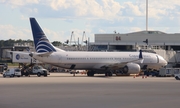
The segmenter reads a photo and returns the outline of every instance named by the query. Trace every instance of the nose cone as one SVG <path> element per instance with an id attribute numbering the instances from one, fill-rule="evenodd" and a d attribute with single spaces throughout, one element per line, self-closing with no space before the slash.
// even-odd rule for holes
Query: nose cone
<path id="1" fill-rule="evenodd" d="M 167 64 L 167 61 L 161 56 L 158 55 L 159 60 L 159 64 L 160 63 L 164 66 L 168 65 Z"/>

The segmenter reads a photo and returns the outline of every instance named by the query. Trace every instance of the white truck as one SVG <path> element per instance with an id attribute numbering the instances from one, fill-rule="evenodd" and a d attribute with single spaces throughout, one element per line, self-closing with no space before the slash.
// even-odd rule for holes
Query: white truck
<path id="1" fill-rule="evenodd" d="M 15 76 L 20 77 L 21 75 L 21 70 L 18 68 L 13 68 L 9 69 L 3 73 L 3 77 L 8 77 L 6 76 L 13 77 Z"/>
<path id="2" fill-rule="evenodd" d="M 47 75 L 51 75 L 50 74 L 48 70 L 43 68 L 42 66 L 36 65 L 32 67 L 33 68 L 28 70 L 28 71 L 30 75 L 37 75 L 39 78 L 42 74 L 44 77 L 47 77 Z"/>

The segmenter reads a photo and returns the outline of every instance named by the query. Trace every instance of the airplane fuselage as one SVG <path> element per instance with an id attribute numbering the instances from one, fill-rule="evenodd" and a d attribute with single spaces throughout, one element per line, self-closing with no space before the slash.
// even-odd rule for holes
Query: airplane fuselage
<path id="1" fill-rule="evenodd" d="M 33 57 L 45 63 L 51 64 L 60 67 L 70 69 L 102 69 L 104 68 L 100 68 L 104 65 L 109 65 L 117 63 L 127 62 L 135 60 L 137 60 L 139 55 L 139 52 L 75 52 L 70 52 L 66 51 L 68 52 L 53 52 L 52 54 L 45 56 L 41 56 L 34 54 L 34 56 Z M 156 54 L 143 52 L 143 62 L 141 63 L 137 61 L 135 62 L 138 64 L 142 67 L 147 64 L 147 68 L 156 69 L 158 69 L 165 65 L 165 63 L 161 58 L 161 57 Z"/>
<path id="2" fill-rule="evenodd" d="M 143 52 L 143 55 L 141 50 L 138 52 L 82 52 L 72 51 L 70 52 L 54 47 L 48 39 L 43 31 L 35 19 L 36 18 L 30 18 L 30 22 L 33 36 L 34 40 L 35 50 L 36 48 L 36 53 L 29 55 L 31 56 L 32 55 L 33 58 L 37 59 L 42 62 L 68 69 L 76 69 L 81 70 L 79 69 L 86 70 L 90 70 L 87 75 L 90 76 L 94 76 L 95 72 L 93 71 L 98 70 L 108 70 L 105 72 L 105 76 L 112 76 L 112 74 L 111 70 L 118 70 L 118 69 L 122 72 L 126 74 L 138 73 L 140 72 L 142 67 L 146 69 L 149 68 L 154 69 L 158 69 L 167 64 L 166 60 L 165 60 L 160 56 L 156 54 Z"/>

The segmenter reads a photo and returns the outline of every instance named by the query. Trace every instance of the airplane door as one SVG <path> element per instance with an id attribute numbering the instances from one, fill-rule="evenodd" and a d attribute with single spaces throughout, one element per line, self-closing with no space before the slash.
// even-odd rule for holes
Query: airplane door
<path id="1" fill-rule="evenodd" d="M 58 59 L 59 63 L 62 63 L 62 56 L 60 55 L 58 55 Z"/>
<path id="2" fill-rule="evenodd" d="M 159 63 L 159 58 L 156 54 L 157 59 L 157 63 Z"/>

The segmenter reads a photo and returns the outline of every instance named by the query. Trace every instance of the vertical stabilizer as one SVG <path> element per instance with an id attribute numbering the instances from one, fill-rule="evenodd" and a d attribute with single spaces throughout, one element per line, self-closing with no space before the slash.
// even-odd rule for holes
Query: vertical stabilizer
<path id="1" fill-rule="evenodd" d="M 40 53 L 49 52 L 56 52 L 56 49 L 55 48 L 49 41 L 41 28 L 35 18 L 30 18 L 30 22 L 33 36 L 34 40 L 34 44 L 35 46 L 36 52 Z"/>

